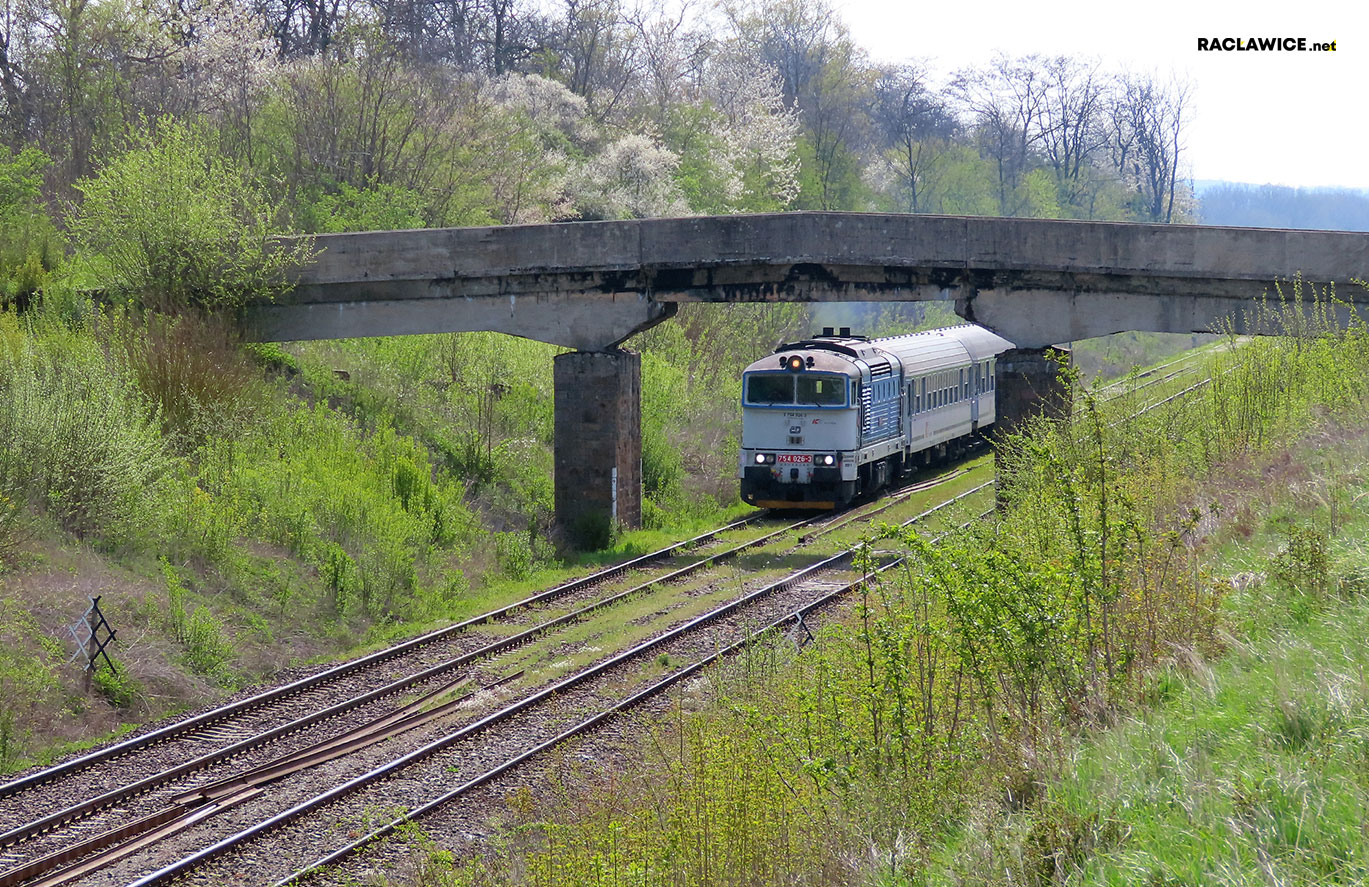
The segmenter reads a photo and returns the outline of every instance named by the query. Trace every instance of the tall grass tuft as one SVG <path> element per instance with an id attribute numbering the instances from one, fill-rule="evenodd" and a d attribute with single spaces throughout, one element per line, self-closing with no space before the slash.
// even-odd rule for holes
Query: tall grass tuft
<path id="1" fill-rule="evenodd" d="M 172 316 L 149 313 L 139 316 L 129 313 L 111 319 L 109 337 L 141 390 L 155 409 L 167 435 L 183 452 L 190 452 L 211 437 L 230 437 L 242 430 L 254 403 L 262 398 L 256 371 L 238 348 L 237 335 L 224 319 L 191 311 Z"/>
<path id="2" fill-rule="evenodd" d="M 88 335 L 73 332 L 44 338 L 26 337 L 0 352 L 0 493 L 9 499 L 48 510 L 70 531 L 81 537 L 134 538 L 149 524 L 147 510 L 153 507 L 152 492 L 171 467 L 158 427 L 156 414 L 118 362 L 110 360 Z"/>

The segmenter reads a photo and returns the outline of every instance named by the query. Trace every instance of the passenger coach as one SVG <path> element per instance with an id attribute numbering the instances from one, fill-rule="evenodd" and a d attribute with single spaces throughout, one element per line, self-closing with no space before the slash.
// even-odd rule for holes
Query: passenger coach
<path id="1" fill-rule="evenodd" d="M 743 376 L 743 417 L 739 473 L 742 499 L 756 506 L 776 508 L 835 508 L 881 488 L 915 466 L 928 463 L 962 447 L 995 419 L 994 372 L 997 355 L 1012 347 L 1011 343 L 979 326 L 960 326 L 873 340 L 826 328 L 822 336 L 778 347 L 773 355 L 749 365 Z"/>

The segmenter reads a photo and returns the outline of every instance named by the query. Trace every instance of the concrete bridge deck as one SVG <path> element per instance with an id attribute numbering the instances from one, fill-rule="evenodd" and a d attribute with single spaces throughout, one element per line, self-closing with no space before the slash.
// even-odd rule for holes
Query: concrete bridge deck
<path id="1" fill-rule="evenodd" d="M 1240 332 L 1260 332 L 1240 326 L 1242 311 L 1297 273 L 1320 290 L 1335 282 L 1339 298 L 1369 306 L 1364 287 L 1346 285 L 1369 274 L 1369 233 L 891 214 L 788 213 L 776 214 L 322 235 L 318 262 L 298 272 L 296 289 L 280 303 L 251 305 L 248 320 L 260 339 L 311 339 L 490 329 L 585 350 L 605 350 L 673 312 L 672 304 L 684 301 L 833 301 L 955 299 L 958 314 L 1029 348 L 1127 330 L 1201 332 L 1234 315 Z"/>

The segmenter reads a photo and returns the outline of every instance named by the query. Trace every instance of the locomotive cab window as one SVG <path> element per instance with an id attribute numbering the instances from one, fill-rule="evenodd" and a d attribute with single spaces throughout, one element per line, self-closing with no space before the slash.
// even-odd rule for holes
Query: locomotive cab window
<path id="1" fill-rule="evenodd" d="M 752 374 L 747 377 L 746 394 L 746 402 L 756 404 L 794 404 L 794 374 L 784 374 Z"/>
<path id="2" fill-rule="evenodd" d="M 828 375 L 804 374 L 796 377 L 797 393 L 796 402 L 800 404 L 814 404 L 826 406 L 839 406 L 845 404 L 846 384 L 845 377 Z"/>

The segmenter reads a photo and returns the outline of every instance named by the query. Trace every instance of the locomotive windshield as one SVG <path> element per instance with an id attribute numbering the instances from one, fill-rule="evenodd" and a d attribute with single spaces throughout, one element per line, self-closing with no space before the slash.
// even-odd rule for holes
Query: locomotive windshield
<path id="1" fill-rule="evenodd" d="M 808 373 L 753 373 L 746 377 L 745 403 L 760 405 L 796 404 L 830 406 L 844 406 L 846 399 L 846 378 L 842 376 Z"/>
<path id="2" fill-rule="evenodd" d="M 845 400 L 845 378 L 835 376 L 805 375 L 796 377 L 796 387 L 797 391 L 796 402 L 800 404 L 843 405 Z"/>
<path id="3" fill-rule="evenodd" d="M 747 377 L 746 401 L 750 403 L 767 404 L 790 404 L 794 402 L 794 394 L 793 375 L 789 373 L 781 374 L 754 374 Z"/>

